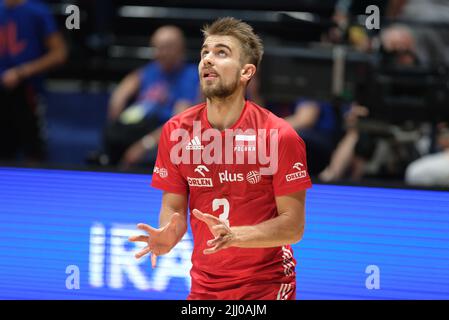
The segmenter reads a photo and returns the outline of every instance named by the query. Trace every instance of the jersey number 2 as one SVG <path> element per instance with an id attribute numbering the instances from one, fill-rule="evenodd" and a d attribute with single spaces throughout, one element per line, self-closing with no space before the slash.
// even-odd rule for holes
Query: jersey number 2
<path id="1" fill-rule="evenodd" d="M 229 216 L 230 206 L 229 201 L 225 198 L 220 198 L 218 199 L 214 199 L 212 203 L 212 207 L 213 211 L 219 210 L 219 209 L 222 205 L 223 209 L 223 213 L 219 215 L 219 219 L 225 222 L 225 223 L 229 228 Z"/>

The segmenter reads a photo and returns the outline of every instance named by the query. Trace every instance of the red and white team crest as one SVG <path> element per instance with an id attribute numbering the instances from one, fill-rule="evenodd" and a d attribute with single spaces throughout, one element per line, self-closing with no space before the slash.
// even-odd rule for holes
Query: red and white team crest
<path id="1" fill-rule="evenodd" d="M 166 178 L 168 176 L 168 172 L 167 169 L 163 168 L 158 168 L 160 167 L 155 166 L 153 172 L 154 174 L 158 174 L 161 178 Z"/>
<path id="2" fill-rule="evenodd" d="M 160 168 L 159 173 L 160 177 L 162 178 L 166 178 L 168 176 L 168 172 L 167 169 L 163 168 Z"/>

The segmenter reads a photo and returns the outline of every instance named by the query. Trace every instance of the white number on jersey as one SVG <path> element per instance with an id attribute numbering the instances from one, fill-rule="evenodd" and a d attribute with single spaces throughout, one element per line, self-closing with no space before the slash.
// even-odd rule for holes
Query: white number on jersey
<path id="1" fill-rule="evenodd" d="M 212 203 L 212 207 L 213 211 L 219 210 L 220 206 L 224 207 L 223 208 L 223 213 L 219 215 L 219 219 L 225 222 L 228 227 L 229 227 L 229 216 L 230 206 L 229 201 L 225 198 L 220 198 L 218 199 L 214 199 Z"/>

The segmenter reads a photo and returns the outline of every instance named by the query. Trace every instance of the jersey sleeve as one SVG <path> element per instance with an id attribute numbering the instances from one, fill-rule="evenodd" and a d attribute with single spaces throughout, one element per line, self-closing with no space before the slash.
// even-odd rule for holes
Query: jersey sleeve
<path id="1" fill-rule="evenodd" d="M 172 144 L 170 140 L 170 134 L 169 123 L 166 123 L 163 127 L 158 147 L 157 159 L 154 167 L 151 185 L 156 188 L 168 192 L 182 194 L 188 193 L 188 187 L 186 179 L 182 175 L 178 166 L 171 161 L 170 156 L 170 152 Z"/>
<path id="2" fill-rule="evenodd" d="M 278 152 L 278 171 L 274 174 L 272 182 L 275 196 L 281 196 L 303 190 L 310 188 L 312 185 L 307 169 L 306 148 L 304 141 L 299 136 L 290 126 L 289 126 L 282 129 L 279 139 Z"/>

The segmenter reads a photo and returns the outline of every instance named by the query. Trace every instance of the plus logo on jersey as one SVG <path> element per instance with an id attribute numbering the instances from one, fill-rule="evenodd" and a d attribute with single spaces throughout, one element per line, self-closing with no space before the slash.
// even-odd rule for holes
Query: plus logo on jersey
<path id="1" fill-rule="evenodd" d="M 304 178 L 307 176 L 307 172 L 306 172 L 304 164 L 301 163 L 301 162 L 297 162 L 293 165 L 293 169 L 295 169 L 298 171 L 291 174 L 287 174 L 286 176 L 286 180 L 287 182 Z"/>
<path id="2" fill-rule="evenodd" d="M 233 182 L 240 182 L 244 180 L 244 177 L 242 173 L 232 173 L 227 170 L 223 171 L 225 172 L 219 172 L 219 177 L 220 183 L 228 182 L 232 183 Z"/>
<path id="3" fill-rule="evenodd" d="M 220 183 L 228 182 L 229 183 L 238 182 L 242 182 L 246 179 L 243 173 L 234 173 L 230 172 L 227 170 L 223 171 L 225 172 L 219 172 L 219 177 Z M 260 172 L 256 171 L 251 171 L 247 173 L 246 178 L 247 182 L 251 184 L 256 184 L 261 181 L 261 176 Z"/>
<path id="4" fill-rule="evenodd" d="M 213 187 L 213 182 L 211 178 L 206 178 L 206 173 L 210 172 L 210 170 L 204 165 L 198 165 L 194 170 L 195 173 L 197 173 L 202 176 L 202 178 L 188 177 L 187 176 L 188 185 L 192 187 Z"/>

